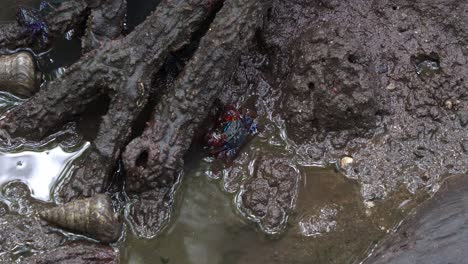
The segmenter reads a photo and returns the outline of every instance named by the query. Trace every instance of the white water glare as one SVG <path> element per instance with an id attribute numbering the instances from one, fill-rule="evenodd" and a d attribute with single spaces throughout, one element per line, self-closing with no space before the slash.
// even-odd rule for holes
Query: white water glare
<path id="1" fill-rule="evenodd" d="M 42 151 L 25 151 L 17 153 L 0 152 L 0 188 L 10 181 L 21 181 L 28 185 L 31 191 L 31 196 L 39 200 L 51 201 L 51 193 L 52 189 L 62 175 L 71 165 L 73 161 L 77 158 L 91 145 L 87 143 L 74 152 L 67 152 L 59 145 L 53 148 Z"/>

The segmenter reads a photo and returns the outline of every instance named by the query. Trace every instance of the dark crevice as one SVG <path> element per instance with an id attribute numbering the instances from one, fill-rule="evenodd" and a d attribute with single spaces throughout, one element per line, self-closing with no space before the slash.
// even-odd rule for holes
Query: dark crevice
<path id="1" fill-rule="evenodd" d="M 115 164 L 115 169 L 113 174 L 109 175 L 108 179 L 106 180 L 105 189 L 104 189 L 106 193 L 110 193 L 113 194 L 121 192 L 125 191 L 124 190 L 124 186 L 125 172 L 122 160 L 120 157 Z"/>
<path id="2" fill-rule="evenodd" d="M 78 123 L 77 127 L 80 134 L 83 135 L 84 139 L 92 142 L 96 138 L 99 126 L 101 119 L 108 111 L 110 103 L 110 98 L 106 94 L 102 94 L 96 99 L 88 105 L 86 109 L 80 116 L 77 122 Z"/>
<path id="3" fill-rule="evenodd" d="M 270 50 L 267 44 L 264 36 L 262 31 L 259 28 L 255 33 L 254 37 L 254 41 L 255 41 L 257 47 L 262 54 L 269 54 L 269 50 Z"/>
<path id="4" fill-rule="evenodd" d="M 161 1 L 162 0 L 127 0 L 127 12 L 125 20 L 124 34 L 128 34 L 137 26 L 145 20 L 147 16 L 149 16 L 152 11 L 155 10 Z"/>

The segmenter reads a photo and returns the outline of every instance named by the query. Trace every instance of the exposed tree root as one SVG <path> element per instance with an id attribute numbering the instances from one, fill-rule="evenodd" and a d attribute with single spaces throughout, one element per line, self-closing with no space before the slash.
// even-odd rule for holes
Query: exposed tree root
<path id="1" fill-rule="evenodd" d="M 134 205 L 140 210 L 132 210 L 131 216 L 137 224 L 136 231 L 143 236 L 153 236 L 163 225 L 169 215 L 172 203 L 171 193 L 180 176 L 183 163 L 183 158 L 190 146 L 195 133 L 206 116 L 216 98 L 236 66 L 241 52 L 250 45 L 256 29 L 260 26 L 265 8 L 265 1 L 237 0 L 239 1 L 227 1 L 216 17 L 207 34 L 202 38 L 199 48 L 174 85 L 170 93 L 166 94 L 157 107 L 147 127 L 141 136 L 133 140 L 127 147 L 123 158 L 127 174 L 127 189 L 131 195 L 137 193 L 138 199 Z M 158 215 L 157 219 L 151 219 L 154 215 Z M 152 211 L 161 212 L 156 214 Z"/>
<path id="2" fill-rule="evenodd" d="M 95 193 L 105 191 L 106 180 L 112 173 L 121 152 L 136 133 L 132 131 L 141 112 L 149 100 L 149 95 L 159 97 L 160 87 L 152 87 L 154 75 L 159 71 L 169 55 L 190 45 L 222 4 L 221 0 L 193 0 L 176 2 L 163 1 L 152 15 L 127 36 L 120 39 L 120 28 L 125 8 L 122 1 L 103 1 L 92 8 L 83 42 L 84 49 L 89 51 L 60 78 L 48 83 L 33 97 L 8 113 L 0 122 L 0 128 L 14 136 L 38 140 L 55 131 L 81 114 L 95 101 L 104 96 L 109 98 L 109 106 L 99 125 L 97 134 L 85 158 L 78 164 L 73 176 L 62 184 L 58 197 L 65 202 L 81 196 L 91 196 Z M 139 200 L 134 206 L 131 214 L 137 233 L 143 236 L 152 236 L 160 230 L 169 216 L 176 184 L 179 180 L 184 156 L 190 146 L 194 135 L 233 70 L 241 52 L 250 45 L 255 32 L 262 22 L 266 1 L 234 0 L 226 2 L 200 43 L 198 49 L 175 83 L 173 89 L 165 94 L 159 102 L 143 134 L 130 143 L 124 157 L 125 165 L 128 172 L 128 190 L 132 196 L 137 195 Z"/>

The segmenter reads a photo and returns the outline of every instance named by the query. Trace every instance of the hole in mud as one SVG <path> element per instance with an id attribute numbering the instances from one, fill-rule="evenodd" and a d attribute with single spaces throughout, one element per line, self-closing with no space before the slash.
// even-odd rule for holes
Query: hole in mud
<path id="1" fill-rule="evenodd" d="M 136 160 L 135 165 L 138 167 L 142 167 L 146 166 L 146 165 L 148 161 L 149 155 L 148 150 L 144 150 L 138 157 Z"/>
<path id="2" fill-rule="evenodd" d="M 255 40 L 256 45 L 259 49 L 262 54 L 267 54 L 268 50 L 268 48 L 264 37 L 261 30 L 257 30 L 255 33 L 254 38 L 254 42 Z"/>
<path id="3" fill-rule="evenodd" d="M 270 21 L 271 21 L 272 15 L 272 8 L 270 8 L 272 7 L 268 8 L 267 13 L 266 17 L 267 15 L 267 20 Z"/>
<path id="4" fill-rule="evenodd" d="M 434 52 L 429 53 L 431 54 L 425 54 L 413 55 L 410 59 L 411 62 L 414 66 L 417 74 L 423 77 L 430 77 L 437 73 L 441 72 L 440 63 L 440 58 L 438 54 Z"/>
<path id="5" fill-rule="evenodd" d="M 90 104 L 86 109 L 80 116 L 77 127 L 79 132 L 84 138 L 84 139 L 88 141 L 92 141 L 96 138 L 101 121 L 102 117 L 107 113 L 110 103 L 110 98 L 106 95 L 101 95 Z"/>
<path id="6" fill-rule="evenodd" d="M 398 6 L 392 6 L 393 11 L 394 10 L 398 10 Z"/>
<path id="7" fill-rule="evenodd" d="M 347 59 L 348 61 L 349 62 L 353 64 L 356 64 L 357 63 L 359 58 L 354 54 L 350 54 Z"/>
<path id="8" fill-rule="evenodd" d="M 313 82 L 309 82 L 308 84 L 308 88 L 311 90 L 314 90 L 315 88 L 315 84 Z"/>
<path id="9" fill-rule="evenodd" d="M 408 27 L 398 27 L 398 29 L 397 29 L 399 33 L 403 33 L 408 31 L 409 30 Z"/>

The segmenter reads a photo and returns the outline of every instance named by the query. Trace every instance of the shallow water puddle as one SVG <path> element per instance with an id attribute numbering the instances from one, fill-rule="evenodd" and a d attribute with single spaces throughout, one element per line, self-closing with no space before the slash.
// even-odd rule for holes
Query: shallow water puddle
<path id="1" fill-rule="evenodd" d="M 372 246 L 386 234 L 388 229 L 400 221 L 403 216 L 398 209 L 394 211 L 395 205 L 382 204 L 373 208 L 366 208 L 361 198 L 359 185 L 330 168 L 300 167 L 303 177 L 295 212 L 289 219 L 288 226 L 283 234 L 275 237 L 264 235 L 255 224 L 239 216 L 234 205 L 233 195 L 222 192 L 218 181 L 208 179 L 204 173 L 204 165 L 188 171 L 179 193 L 179 205 L 173 214 L 173 220 L 164 233 L 152 239 L 138 239 L 129 233 L 121 248 L 121 263 L 126 264 L 146 263 L 207 264 L 239 264 L 243 263 L 260 264 L 267 263 L 274 264 L 297 263 L 358 263 Z M 397 202 L 407 197 L 390 198 L 390 201 Z"/>
<path id="2" fill-rule="evenodd" d="M 14 181 L 20 181 L 26 183 L 30 188 L 32 197 L 44 201 L 51 201 L 51 191 L 61 177 L 68 173 L 72 163 L 76 159 L 89 147 L 90 143 L 86 143 L 75 151 L 67 151 L 60 145 L 46 148 L 40 151 L 34 151 L 30 150 L 15 153 L 7 152 L 0 152 L 0 189 L 7 183 Z"/>
<path id="3" fill-rule="evenodd" d="M 128 236 L 122 251 L 122 263 L 179 263 L 194 264 L 203 263 L 207 264 L 222 263 L 237 263 L 229 261 L 238 252 L 242 252 L 243 243 L 235 242 L 243 239 L 241 237 L 248 237 L 244 240 L 249 241 L 255 238 L 255 233 L 246 231 L 252 229 L 250 224 L 246 225 L 245 221 L 235 214 L 235 210 L 229 197 L 222 193 L 216 184 L 206 179 L 204 175 L 199 176 L 187 175 L 184 185 L 180 191 L 181 201 L 175 220 L 163 235 L 150 240 L 138 239 L 132 236 Z"/>

